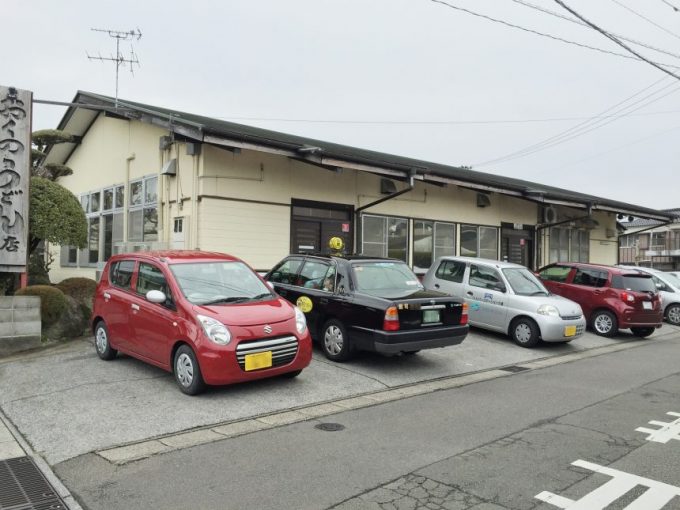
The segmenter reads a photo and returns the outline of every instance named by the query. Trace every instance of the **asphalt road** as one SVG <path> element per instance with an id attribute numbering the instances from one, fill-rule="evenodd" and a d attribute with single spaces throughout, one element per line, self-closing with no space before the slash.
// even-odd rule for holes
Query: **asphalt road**
<path id="1" fill-rule="evenodd" d="M 680 509 L 680 462 L 680 429 L 669 426 L 667 443 L 650 441 L 650 433 L 635 430 L 643 426 L 653 430 L 664 428 L 649 421 L 669 423 L 676 419 L 667 412 L 680 412 L 680 336 L 672 335 L 640 343 L 639 347 L 544 368 L 538 368 L 472 384 L 341 413 L 159 455 L 117 467 L 92 452 L 57 463 L 53 469 L 87 509 L 165 508 L 238 509 L 404 509 L 409 508 L 494 510 L 499 509 Z M 314 428 L 321 422 L 339 423 L 344 430 L 329 432 Z M 182 413 L 183 408 L 170 408 L 167 413 Z M 215 405 L 219 403 L 212 394 L 208 401 Z"/>

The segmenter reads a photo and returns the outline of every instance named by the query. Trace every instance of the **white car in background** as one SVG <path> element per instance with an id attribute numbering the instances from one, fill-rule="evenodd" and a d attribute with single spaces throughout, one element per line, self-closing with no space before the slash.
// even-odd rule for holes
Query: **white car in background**
<path id="1" fill-rule="evenodd" d="M 533 347 L 541 340 L 548 342 L 569 342 L 585 333 L 586 322 L 580 305 L 563 297 L 552 295 L 535 275 L 524 266 L 512 263 L 469 257 L 445 256 L 437 259 L 423 278 L 423 284 L 427 289 L 438 290 L 464 299 L 469 306 L 469 323 L 474 326 L 507 334 L 521 347 Z"/>
<path id="2" fill-rule="evenodd" d="M 652 279 L 658 290 L 664 312 L 664 317 L 671 325 L 680 326 L 680 278 L 677 272 L 665 272 L 652 268 L 637 266 L 629 266 L 621 265 L 618 267 L 624 267 L 628 269 L 634 269 L 652 276 Z"/>

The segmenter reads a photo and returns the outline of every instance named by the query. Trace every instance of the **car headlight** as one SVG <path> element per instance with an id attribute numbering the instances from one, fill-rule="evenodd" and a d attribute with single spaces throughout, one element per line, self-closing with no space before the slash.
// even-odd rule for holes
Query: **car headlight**
<path id="1" fill-rule="evenodd" d="M 555 306 L 551 305 L 543 304 L 542 306 L 541 304 L 537 310 L 538 315 L 539 314 L 548 316 L 559 317 L 560 315 L 558 310 Z"/>
<path id="2" fill-rule="evenodd" d="M 228 328 L 224 324 L 217 320 L 203 315 L 197 314 L 197 317 L 207 337 L 213 342 L 219 345 L 227 345 L 231 340 L 231 334 Z"/>
<path id="3" fill-rule="evenodd" d="M 304 314 L 298 307 L 294 307 L 295 309 L 295 314 L 296 328 L 299 334 L 303 334 L 306 331 L 307 327 L 306 319 Z"/>

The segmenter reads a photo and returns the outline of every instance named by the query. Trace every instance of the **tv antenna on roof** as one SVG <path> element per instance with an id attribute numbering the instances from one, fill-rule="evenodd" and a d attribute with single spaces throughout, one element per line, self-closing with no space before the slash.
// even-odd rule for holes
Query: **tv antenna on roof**
<path id="1" fill-rule="evenodd" d="M 134 75 L 134 65 L 140 66 L 139 62 L 133 48 L 131 47 L 130 58 L 125 58 L 120 51 L 120 42 L 129 40 L 132 41 L 141 39 L 142 34 L 139 28 L 128 31 L 120 31 L 105 29 L 91 28 L 92 31 L 107 33 L 111 37 L 116 39 L 116 55 L 110 57 L 94 56 L 87 54 L 88 59 L 92 60 L 107 61 L 115 62 L 116 68 L 116 80 L 115 107 L 118 108 L 118 93 L 119 71 L 120 66 L 129 65 L 131 73 Z"/>

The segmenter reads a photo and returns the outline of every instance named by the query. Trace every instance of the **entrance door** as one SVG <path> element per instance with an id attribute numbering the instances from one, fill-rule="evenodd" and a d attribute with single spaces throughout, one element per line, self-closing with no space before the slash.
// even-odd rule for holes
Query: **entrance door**
<path id="1" fill-rule="evenodd" d="M 503 227 L 501 235 L 501 256 L 502 260 L 522 265 L 532 270 L 534 269 L 533 264 L 533 257 L 534 235 L 533 230 L 524 228 L 520 229 Z"/>
<path id="2" fill-rule="evenodd" d="M 329 251 L 329 240 L 333 237 L 339 237 L 343 240 L 345 248 L 344 253 L 352 253 L 353 244 L 352 223 L 353 207 L 349 205 L 293 200 L 291 227 L 291 253 L 316 253 Z"/>

